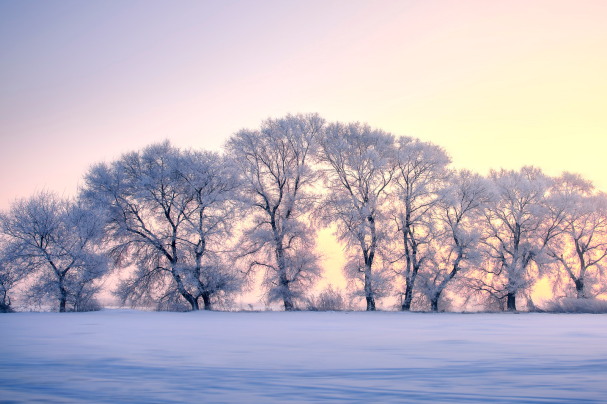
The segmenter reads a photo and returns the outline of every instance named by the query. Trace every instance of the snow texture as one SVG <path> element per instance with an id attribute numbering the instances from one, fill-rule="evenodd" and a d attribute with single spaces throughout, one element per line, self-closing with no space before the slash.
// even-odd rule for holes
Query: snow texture
<path id="1" fill-rule="evenodd" d="M 0 402 L 5 403 L 100 403 L 133 402 L 137 403 L 224 402 L 302 402 L 555 403 L 600 403 L 607 397 L 607 318 L 603 315 L 531 314 L 439 314 L 384 312 L 198 312 L 178 313 L 105 310 L 91 313 L 14 313 L 0 316 Z"/>

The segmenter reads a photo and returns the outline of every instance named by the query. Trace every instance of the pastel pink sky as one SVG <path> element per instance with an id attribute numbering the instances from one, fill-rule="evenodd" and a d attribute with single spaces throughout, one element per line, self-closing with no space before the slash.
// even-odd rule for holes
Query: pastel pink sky
<path id="1" fill-rule="evenodd" d="M 11 201 L 45 188 L 71 196 L 89 165 L 166 138 L 181 147 L 218 149 L 228 136 L 242 127 L 256 127 L 262 119 L 297 112 L 317 112 L 330 121 L 364 121 L 398 135 L 416 136 L 443 146 L 451 155 L 455 165 L 485 173 L 491 168 L 515 168 L 532 163 L 554 176 L 565 170 L 580 173 L 607 192 L 607 1 L 326 1 L 62 1 L 0 1 L 0 209 L 6 209 Z"/>

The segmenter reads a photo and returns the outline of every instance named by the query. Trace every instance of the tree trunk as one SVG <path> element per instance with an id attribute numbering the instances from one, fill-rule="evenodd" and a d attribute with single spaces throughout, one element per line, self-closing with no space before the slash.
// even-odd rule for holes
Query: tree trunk
<path id="1" fill-rule="evenodd" d="M 377 243 L 376 228 L 375 221 L 373 216 L 368 216 L 367 219 L 369 223 L 371 234 L 371 245 L 368 251 L 364 251 L 365 263 L 365 294 L 367 306 L 366 309 L 368 311 L 376 311 L 376 306 L 374 297 L 374 293 L 371 276 L 372 272 L 372 267 L 374 259 Z"/>
<path id="2" fill-rule="evenodd" d="M 201 295 L 204 303 L 204 310 L 212 310 L 212 306 L 209 293 L 204 293 Z"/>
<path id="3" fill-rule="evenodd" d="M 516 311 L 516 293 L 514 292 L 508 292 L 507 297 L 507 310 L 510 311 Z"/>
<path id="4" fill-rule="evenodd" d="M 197 311 L 201 308 L 199 308 L 198 300 L 196 299 L 190 294 L 186 292 L 186 296 L 185 294 L 184 297 L 190 303 L 192 311 Z"/>
<path id="5" fill-rule="evenodd" d="M 290 292 L 289 283 L 287 279 L 286 274 L 282 273 L 279 279 L 279 280 L 281 288 L 283 288 L 283 302 L 285 311 L 292 311 L 295 309 Z"/>
<path id="6" fill-rule="evenodd" d="M 11 305 L 10 299 L 7 294 L 6 290 L 3 291 L 3 297 L 1 301 L 0 299 L 0 313 L 7 313 L 11 312 L 10 304 Z"/>
<path id="7" fill-rule="evenodd" d="M 412 300 L 413 283 L 411 279 L 407 279 L 406 283 L 405 296 L 404 300 L 402 304 L 401 309 L 403 311 L 410 311 Z"/>
<path id="8" fill-rule="evenodd" d="M 367 302 L 366 309 L 368 311 L 375 311 L 376 309 L 375 301 L 373 296 L 366 296 L 366 304 Z"/>
<path id="9" fill-rule="evenodd" d="M 285 296 L 284 295 L 283 300 L 285 311 L 293 311 L 294 309 L 294 305 L 290 296 Z"/>
<path id="10" fill-rule="evenodd" d="M 366 302 L 366 310 L 369 311 L 374 311 L 376 310 L 376 306 L 375 301 L 373 294 L 371 280 L 369 274 L 371 270 L 368 266 L 366 271 L 364 280 L 365 284 L 364 286 Z"/>
<path id="11" fill-rule="evenodd" d="M 440 297 L 440 292 L 437 292 L 431 299 L 431 310 L 434 312 L 438 312 L 438 301 Z"/>
<path id="12" fill-rule="evenodd" d="M 576 288 L 577 296 L 578 299 L 585 298 L 584 283 L 585 282 L 581 279 L 579 278 L 574 281 L 575 283 Z"/>
<path id="13" fill-rule="evenodd" d="M 173 277 L 176 282 L 178 291 L 182 296 L 191 306 L 191 311 L 195 311 L 199 310 L 198 300 L 191 294 L 186 290 L 180 277 L 173 266 L 172 273 Z"/>
<path id="14" fill-rule="evenodd" d="M 66 311 L 67 291 L 63 285 L 63 283 L 61 279 L 60 288 L 60 295 L 59 312 L 61 312 L 62 313 Z"/>
<path id="15" fill-rule="evenodd" d="M 271 224 L 273 231 L 275 247 L 276 260 L 278 265 L 279 285 L 282 289 L 283 302 L 285 311 L 293 311 L 295 307 L 294 306 L 290 292 L 289 281 L 287 277 L 287 267 L 285 257 L 284 258 L 283 240 L 278 231 L 274 217 L 272 215 Z"/>

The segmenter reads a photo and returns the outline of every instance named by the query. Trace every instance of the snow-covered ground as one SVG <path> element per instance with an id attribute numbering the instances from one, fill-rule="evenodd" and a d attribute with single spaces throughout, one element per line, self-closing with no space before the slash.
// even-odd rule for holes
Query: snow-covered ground
<path id="1" fill-rule="evenodd" d="M 407 402 L 592 403 L 607 402 L 607 315 L 499 314 L 432 314 L 385 312 L 238 312 L 161 313 L 126 310 L 104 310 L 91 313 L 21 313 L 0 315 L 0 402 L 64 403 L 77 402 L 113 403 L 124 402 L 156 403 L 241 402 Z"/>

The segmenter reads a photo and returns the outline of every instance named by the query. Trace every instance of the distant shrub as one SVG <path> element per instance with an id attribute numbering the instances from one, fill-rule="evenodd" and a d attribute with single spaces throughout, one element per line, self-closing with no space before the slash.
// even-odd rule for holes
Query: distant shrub
<path id="1" fill-rule="evenodd" d="M 318 296 L 313 296 L 306 301 L 306 309 L 312 311 L 341 311 L 346 309 L 346 302 L 344 298 L 343 293 L 340 289 L 334 289 L 332 285 L 330 285 L 323 289 Z"/>
<path id="2" fill-rule="evenodd" d="M 74 306 L 74 311 L 79 312 L 83 312 L 98 311 L 102 309 L 103 308 L 99 301 L 93 298 L 91 298 L 78 302 L 79 303 Z"/>
<path id="3" fill-rule="evenodd" d="M 607 301 L 593 298 L 584 299 L 568 298 L 562 298 L 548 301 L 545 306 L 545 311 L 555 313 L 582 313 L 603 314 L 607 314 Z"/>
<path id="4" fill-rule="evenodd" d="M 170 299 L 166 300 L 161 300 L 156 307 L 156 311 L 182 312 L 186 312 L 191 310 L 191 308 L 186 302 L 179 299 Z"/>

